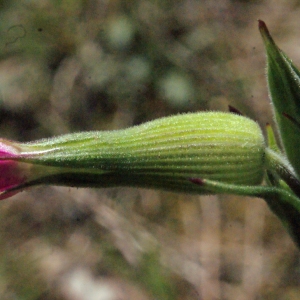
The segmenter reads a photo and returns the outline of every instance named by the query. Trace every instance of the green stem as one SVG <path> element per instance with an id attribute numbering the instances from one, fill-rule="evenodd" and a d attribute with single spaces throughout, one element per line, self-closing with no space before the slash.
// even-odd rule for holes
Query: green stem
<path id="1" fill-rule="evenodd" d="M 244 186 L 228 184 L 204 179 L 197 178 L 189 179 L 192 183 L 202 186 L 207 192 L 211 191 L 211 193 L 217 193 L 234 194 L 244 196 L 256 197 L 263 198 L 267 203 L 270 208 L 273 212 L 281 221 L 299 248 L 300 248 L 300 199 L 295 195 L 293 193 L 278 187 L 260 186 Z"/>
<path id="2" fill-rule="evenodd" d="M 300 182 L 295 172 L 292 167 L 284 156 L 277 152 L 267 147 L 265 151 L 267 168 L 274 176 L 274 174 L 286 182 L 286 183 L 295 194 L 299 197 L 300 197 Z"/>

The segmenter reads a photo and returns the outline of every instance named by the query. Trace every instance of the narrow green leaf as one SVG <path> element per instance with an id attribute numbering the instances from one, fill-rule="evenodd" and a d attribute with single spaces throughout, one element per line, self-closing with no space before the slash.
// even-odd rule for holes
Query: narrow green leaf
<path id="1" fill-rule="evenodd" d="M 277 47 L 268 30 L 266 25 L 263 21 L 259 21 L 259 28 L 263 39 L 267 54 L 267 73 L 269 89 L 271 100 L 274 107 L 275 116 L 284 148 L 287 156 L 295 169 L 296 173 L 300 176 L 300 151 L 300 130 L 298 125 L 300 122 L 300 71 L 296 68 L 288 57 Z"/>
<path id="2" fill-rule="evenodd" d="M 270 124 L 267 124 L 266 127 L 267 139 L 268 143 L 268 147 L 274 151 L 277 151 L 275 152 L 279 153 L 281 152 L 276 141 L 275 135 L 273 130 Z"/>

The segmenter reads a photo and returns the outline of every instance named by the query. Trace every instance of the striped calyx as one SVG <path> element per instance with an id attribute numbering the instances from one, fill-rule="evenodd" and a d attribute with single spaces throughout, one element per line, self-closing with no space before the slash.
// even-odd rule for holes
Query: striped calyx
<path id="1" fill-rule="evenodd" d="M 191 183 L 187 178 L 204 178 L 216 181 L 241 185 L 254 185 L 262 182 L 264 171 L 264 161 L 265 147 L 263 135 L 257 123 L 247 118 L 233 114 L 218 112 L 204 112 L 178 115 L 159 119 L 126 129 L 111 131 L 76 133 L 63 136 L 20 145 L 22 153 L 18 160 L 25 162 L 54 168 L 57 172 L 46 175 L 32 181 L 28 185 L 43 183 L 63 185 L 95 187 L 130 186 L 165 189 L 180 192 L 187 192 L 206 193 L 203 188 Z"/>

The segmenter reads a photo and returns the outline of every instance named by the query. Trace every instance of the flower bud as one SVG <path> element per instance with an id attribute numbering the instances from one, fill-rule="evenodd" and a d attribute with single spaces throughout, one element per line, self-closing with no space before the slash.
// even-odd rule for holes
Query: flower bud
<path id="1" fill-rule="evenodd" d="M 1 171 L 1 191 L 10 191 L 38 184 L 50 184 L 83 187 L 98 187 L 129 186 L 164 189 L 178 192 L 197 193 L 205 193 L 203 187 L 191 183 L 187 178 L 204 178 L 225 183 L 244 185 L 253 185 L 261 183 L 263 178 L 265 161 L 265 147 L 263 135 L 257 123 L 247 118 L 233 114 L 217 112 L 184 114 L 159 119 L 137 126 L 121 130 L 77 133 L 62 136 L 24 144 L 14 144 L 14 150 L 3 154 L 1 160 L 8 165 L 8 170 Z M 10 174 L 14 174 L 12 182 L 5 183 Z"/>

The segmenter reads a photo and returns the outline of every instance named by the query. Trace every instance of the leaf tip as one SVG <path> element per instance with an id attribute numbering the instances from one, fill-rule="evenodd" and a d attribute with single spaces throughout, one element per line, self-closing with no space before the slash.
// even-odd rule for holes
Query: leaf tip
<path id="1" fill-rule="evenodd" d="M 243 116 L 242 112 L 236 108 L 230 105 L 228 105 L 229 112 L 237 115 Z"/>
<path id="2" fill-rule="evenodd" d="M 259 29 L 262 30 L 268 31 L 267 27 L 264 21 L 263 21 L 259 19 L 258 22 Z"/>
<path id="3" fill-rule="evenodd" d="M 265 45 L 270 44 L 271 44 L 275 46 L 275 44 L 273 40 L 265 22 L 261 20 L 258 20 L 258 27 L 259 29 L 265 44 Z"/>

